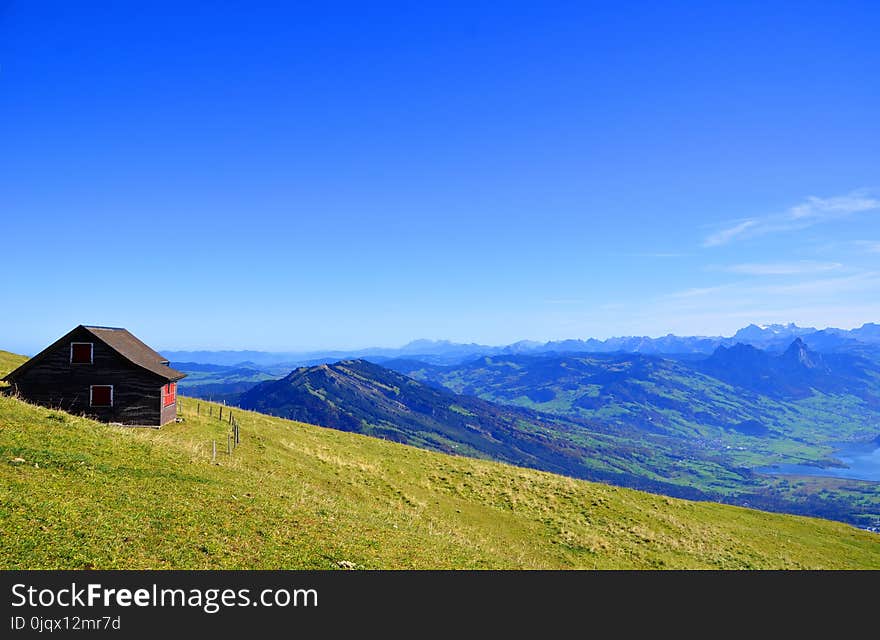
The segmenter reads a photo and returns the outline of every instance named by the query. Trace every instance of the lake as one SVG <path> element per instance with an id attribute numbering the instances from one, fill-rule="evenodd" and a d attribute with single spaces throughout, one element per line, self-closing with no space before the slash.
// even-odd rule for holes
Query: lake
<path id="1" fill-rule="evenodd" d="M 833 477 L 875 481 L 880 481 L 880 447 L 875 440 L 871 442 L 850 444 L 834 453 L 834 457 L 838 459 L 845 464 L 847 468 L 832 467 L 826 468 L 796 464 L 781 464 L 758 469 L 759 472 L 775 474 L 790 474 Z"/>

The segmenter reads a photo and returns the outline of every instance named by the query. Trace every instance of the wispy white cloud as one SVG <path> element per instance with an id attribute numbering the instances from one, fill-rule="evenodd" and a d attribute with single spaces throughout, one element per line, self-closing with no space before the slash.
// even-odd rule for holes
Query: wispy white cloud
<path id="1" fill-rule="evenodd" d="M 880 286 L 880 272 L 870 271 L 847 276 L 830 278 L 804 280 L 800 282 L 778 285 L 769 285 L 753 288 L 754 291 L 776 295 L 784 294 L 788 295 L 792 294 L 816 296 L 822 294 L 830 294 L 834 295 L 846 292 L 853 292 L 877 290 Z"/>
<path id="2" fill-rule="evenodd" d="M 782 213 L 736 221 L 730 226 L 715 232 L 706 237 L 703 242 L 703 247 L 711 247 L 723 245 L 735 240 L 778 232 L 792 231 L 843 218 L 862 212 L 880 210 L 880 199 L 871 196 L 863 189 L 845 195 L 826 198 L 810 196 L 803 202 L 791 207 Z"/>
<path id="3" fill-rule="evenodd" d="M 817 277 L 806 274 L 794 281 L 766 284 L 759 284 L 751 279 L 713 286 L 694 288 L 658 295 L 652 302 L 659 306 L 673 305 L 680 312 L 733 312 L 739 309 L 758 309 L 762 307 L 770 308 L 780 304 L 802 305 L 808 301 L 815 304 L 822 302 L 830 305 L 851 303 L 854 297 L 880 300 L 880 271 L 864 271 L 859 273 L 830 277 Z"/>
<path id="4" fill-rule="evenodd" d="M 716 246 L 726 244 L 735 238 L 742 235 L 749 230 L 757 226 L 759 222 L 753 219 L 749 219 L 738 223 L 734 226 L 717 232 L 707 237 L 704 241 L 703 246 L 708 247 Z"/>
<path id="5" fill-rule="evenodd" d="M 747 263 L 732 265 L 723 268 L 726 272 L 748 275 L 763 276 L 786 275 L 802 275 L 823 273 L 840 270 L 844 265 L 834 262 L 797 261 L 795 262 L 763 263 Z"/>
<path id="6" fill-rule="evenodd" d="M 695 298 L 714 295 L 714 294 L 733 289 L 739 286 L 739 283 L 733 283 L 716 286 L 693 288 L 674 292 L 661 296 L 665 298 L 682 299 Z"/>
<path id="7" fill-rule="evenodd" d="M 673 252 L 640 252 L 638 253 L 633 253 L 617 254 L 629 257 L 652 258 L 678 258 L 687 257 L 692 254 Z"/>
<path id="8" fill-rule="evenodd" d="M 874 253 L 880 253 L 880 241 L 856 241 L 854 244 L 862 250 L 867 252 Z"/>
<path id="9" fill-rule="evenodd" d="M 806 219 L 820 221 L 837 218 L 864 211 L 880 208 L 880 200 L 870 197 L 863 191 L 857 191 L 847 195 L 828 198 L 821 198 L 813 196 L 808 197 L 806 202 L 792 207 L 787 213 L 792 220 L 802 220 Z"/>

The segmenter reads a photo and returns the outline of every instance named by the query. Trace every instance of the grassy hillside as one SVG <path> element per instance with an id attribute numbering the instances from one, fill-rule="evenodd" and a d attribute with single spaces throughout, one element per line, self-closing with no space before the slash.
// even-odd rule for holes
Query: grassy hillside
<path id="1" fill-rule="evenodd" d="M 478 460 L 440 454 L 377 439 L 236 410 L 243 441 L 231 456 L 225 453 L 228 424 L 217 419 L 219 407 L 200 401 L 181 398 L 185 420 L 158 430 L 112 427 L 0 396 L 0 569 L 90 568 L 430 568 L 880 568 L 880 546 L 877 535 L 834 522 L 762 512 L 711 503 L 690 502 Z M 211 463 L 211 440 L 218 441 L 217 463 Z"/>
<path id="2" fill-rule="evenodd" d="M 9 351 L 0 350 L 0 378 L 1 378 L 25 362 L 29 358 L 20 355 L 8 352 Z M 6 386 L 6 383 L 0 381 L 0 387 Z"/>

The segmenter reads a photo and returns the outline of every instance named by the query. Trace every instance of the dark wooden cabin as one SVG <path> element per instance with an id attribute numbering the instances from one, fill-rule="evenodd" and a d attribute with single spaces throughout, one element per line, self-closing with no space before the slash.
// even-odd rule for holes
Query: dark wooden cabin
<path id="1" fill-rule="evenodd" d="M 12 385 L 12 390 L 24 399 L 34 403 L 76 414 L 83 414 L 104 422 L 143 426 L 161 426 L 176 418 L 176 382 L 186 375 L 169 367 L 168 361 L 125 329 L 119 328 L 80 325 L 3 378 Z"/>

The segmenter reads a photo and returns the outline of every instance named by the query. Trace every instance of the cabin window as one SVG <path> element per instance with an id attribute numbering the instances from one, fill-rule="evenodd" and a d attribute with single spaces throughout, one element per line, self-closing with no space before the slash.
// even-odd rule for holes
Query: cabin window
<path id="1" fill-rule="evenodd" d="M 92 385 L 90 388 L 90 405 L 94 407 L 109 407 L 113 406 L 113 385 Z"/>
<path id="2" fill-rule="evenodd" d="M 176 383 L 172 382 L 164 385 L 163 390 L 163 406 L 167 407 L 173 405 L 176 401 Z"/>
<path id="3" fill-rule="evenodd" d="M 93 364 L 93 343 L 72 342 L 70 348 L 70 362 L 73 364 Z"/>

